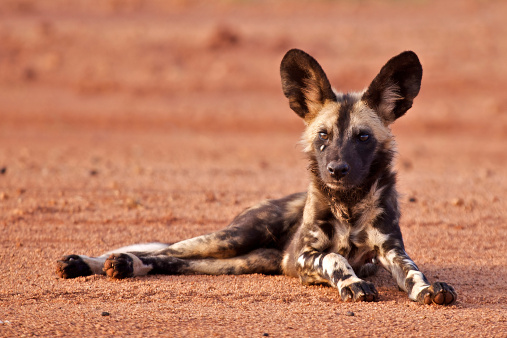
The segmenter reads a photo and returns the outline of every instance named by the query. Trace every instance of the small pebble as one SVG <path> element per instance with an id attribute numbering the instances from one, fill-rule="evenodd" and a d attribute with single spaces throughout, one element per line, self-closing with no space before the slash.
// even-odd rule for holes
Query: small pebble
<path id="1" fill-rule="evenodd" d="M 205 201 L 209 203 L 217 201 L 217 199 L 216 195 L 212 192 L 206 192 L 205 197 Z"/>
<path id="2" fill-rule="evenodd" d="M 417 199 L 414 197 L 410 197 L 409 200 L 409 202 L 413 203 L 417 202 Z"/>
<path id="3" fill-rule="evenodd" d="M 464 204 L 464 200 L 461 198 L 456 198 L 451 201 L 451 203 L 455 206 L 463 206 Z"/>
<path id="4" fill-rule="evenodd" d="M 7 169 L 7 167 L 1 167 L 0 170 L 0 174 L 2 174 L 2 175 L 6 173 Z"/>
<path id="5" fill-rule="evenodd" d="M 413 169 L 413 165 L 412 162 L 405 160 L 406 161 L 402 161 L 401 164 L 402 165 L 404 169 L 410 170 Z"/>
<path id="6" fill-rule="evenodd" d="M 350 311 L 347 311 L 345 315 L 348 316 L 354 316 L 355 315 L 354 312 Z"/>
<path id="7" fill-rule="evenodd" d="M 105 312 L 105 311 L 100 314 L 103 316 L 109 316 L 110 315 L 109 312 Z"/>
<path id="8" fill-rule="evenodd" d="M 96 170 L 90 170 L 90 172 L 89 172 L 91 176 L 94 176 L 98 175 L 98 171 Z"/>
<path id="9" fill-rule="evenodd" d="M 125 204 L 128 209 L 133 209 L 141 207 L 141 205 L 140 201 L 130 197 L 125 200 Z"/>
<path id="10" fill-rule="evenodd" d="M 263 336 L 267 337 L 268 335 L 269 337 L 269 333 L 263 333 Z"/>

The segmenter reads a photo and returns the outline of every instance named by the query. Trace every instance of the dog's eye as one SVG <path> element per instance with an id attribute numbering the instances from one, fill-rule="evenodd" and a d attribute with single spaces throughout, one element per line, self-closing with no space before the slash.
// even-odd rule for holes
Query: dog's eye
<path id="1" fill-rule="evenodd" d="M 328 134 L 325 132 L 319 132 L 319 134 L 318 134 L 320 139 L 323 140 L 328 140 Z"/>
<path id="2" fill-rule="evenodd" d="M 361 142 L 365 142 L 369 140 L 370 136 L 369 134 L 365 133 L 360 133 L 358 137 Z"/>

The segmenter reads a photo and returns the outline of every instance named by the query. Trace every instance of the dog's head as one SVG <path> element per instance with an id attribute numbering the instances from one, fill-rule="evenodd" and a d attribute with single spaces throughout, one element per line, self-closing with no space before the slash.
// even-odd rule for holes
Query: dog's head
<path id="1" fill-rule="evenodd" d="M 291 49 L 284 57 L 281 64 L 281 75 L 283 92 L 289 100 L 290 106 L 304 121 L 307 126 L 303 136 L 304 151 L 309 155 L 312 162 L 312 169 L 327 188 L 334 190 L 347 190 L 362 185 L 369 176 L 387 166 L 391 165 L 394 143 L 389 125 L 411 108 L 414 99 L 419 93 L 422 75 L 422 67 L 415 53 L 408 51 L 395 56 L 385 64 L 366 90 L 360 93 L 343 94 L 334 91 L 321 67 L 315 59 L 301 50 Z"/>

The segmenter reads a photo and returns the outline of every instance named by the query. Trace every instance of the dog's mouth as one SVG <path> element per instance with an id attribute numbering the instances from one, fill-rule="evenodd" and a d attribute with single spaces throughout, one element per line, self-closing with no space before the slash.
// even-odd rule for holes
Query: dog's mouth
<path id="1" fill-rule="evenodd" d="M 354 185 L 349 182 L 346 178 L 347 177 L 344 177 L 340 179 L 335 179 L 333 178 L 325 180 L 324 181 L 324 182 L 329 189 L 336 191 L 342 191 L 349 190 L 355 187 L 354 186 Z"/>
<path id="2" fill-rule="evenodd" d="M 342 192 L 351 191 L 357 189 L 361 185 L 365 178 L 366 173 L 359 171 L 361 172 L 352 172 L 342 177 L 337 178 L 322 172 L 320 174 L 321 179 L 328 189 L 338 192 Z"/>
<path id="3" fill-rule="evenodd" d="M 334 190 L 346 190 L 346 188 L 342 183 L 341 185 L 339 181 L 338 183 L 332 182 L 326 182 L 326 185 L 329 189 Z"/>

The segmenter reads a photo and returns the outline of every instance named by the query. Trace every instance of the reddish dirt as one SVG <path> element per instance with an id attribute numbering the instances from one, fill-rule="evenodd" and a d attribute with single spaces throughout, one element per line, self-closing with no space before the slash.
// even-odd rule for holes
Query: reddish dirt
<path id="1" fill-rule="evenodd" d="M 2 0 L 0 6 L 0 170 L 0 213 L 0 336 L 98 335 L 233 336 L 363 336 L 507 336 L 507 178 L 507 48 L 506 1 L 370 1 L 262 2 L 222 1 L 215 5 L 197 1 L 172 1 Z M 408 300 L 385 271 L 372 279 L 382 296 L 379 303 L 344 304 L 332 287 L 302 286 L 298 280 L 282 276 L 152 276 L 112 282 L 101 275 L 62 281 L 55 276 L 55 261 L 64 254 L 98 254 L 116 247 L 137 242 L 180 240 L 219 229 L 243 209 L 267 197 L 278 197 L 305 189 L 307 182 L 306 164 L 297 142 L 303 125 L 289 107 L 281 91 L 278 69 L 282 57 L 289 48 L 299 47 L 317 58 L 338 90 L 362 90 L 389 58 L 408 48 L 417 52 L 424 67 L 423 86 L 412 110 L 394 125 L 400 152 L 398 166 L 403 215 L 401 224 L 408 252 L 430 279 L 450 282 L 460 295 L 454 307 L 421 306 Z"/>

